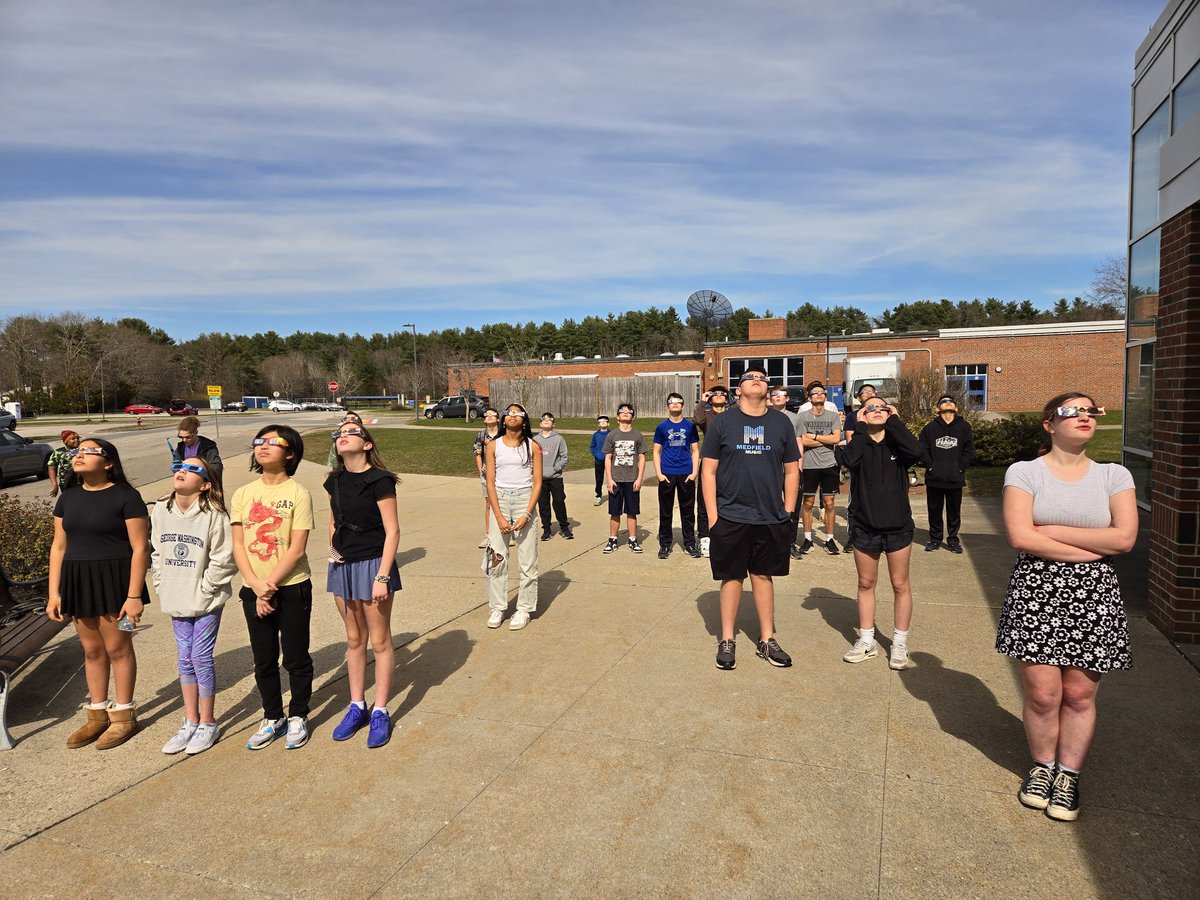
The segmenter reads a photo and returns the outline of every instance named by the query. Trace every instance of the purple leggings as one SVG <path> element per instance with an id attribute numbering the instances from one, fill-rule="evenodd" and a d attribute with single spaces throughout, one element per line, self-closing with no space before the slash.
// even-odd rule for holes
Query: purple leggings
<path id="1" fill-rule="evenodd" d="M 210 697 L 215 695 L 215 673 L 213 656 L 222 610 L 219 608 L 208 614 L 195 617 L 173 617 L 172 624 L 178 650 L 178 665 L 181 684 L 198 684 L 200 697 Z"/>

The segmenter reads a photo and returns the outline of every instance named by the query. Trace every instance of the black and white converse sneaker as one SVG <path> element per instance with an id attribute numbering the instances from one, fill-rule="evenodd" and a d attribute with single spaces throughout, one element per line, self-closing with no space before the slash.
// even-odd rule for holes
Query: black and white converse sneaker
<path id="1" fill-rule="evenodd" d="M 1060 770 L 1055 774 L 1049 802 L 1044 811 L 1048 817 L 1061 821 L 1075 821 L 1079 815 L 1080 798 L 1078 773 L 1073 773 Z"/>
<path id="2" fill-rule="evenodd" d="M 1019 791 L 1018 797 L 1021 803 L 1031 808 L 1045 810 L 1049 804 L 1055 776 L 1053 768 L 1036 762 L 1027 775 Z"/>

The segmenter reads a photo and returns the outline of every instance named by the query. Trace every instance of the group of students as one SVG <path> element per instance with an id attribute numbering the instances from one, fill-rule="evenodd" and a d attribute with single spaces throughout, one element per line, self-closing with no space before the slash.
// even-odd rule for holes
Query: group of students
<path id="1" fill-rule="evenodd" d="M 53 512 L 55 531 L 50 556 L 47 614 L 58 622 L 70 617 L 83 648 L 89 700 L 84 723 L 67 738 L 67 747 L 115 748 L 139 730 L 134 702 L 137 667 L 132 635 L 150 599 L 146 583 L 149 572 L 164 612 L 172 619 L 185 721 L 161 749 L 164 753 L 200 754 L 217 742 L 215 644 L 235 574 L 242 574 L 241 600 L 264 717 L 246 746 L 259 751 L 284 736 L 287 749 L 301 748 L 309 739 L 308 718 L 314 671 L 309 649 L 313 591 L 306 547 L 314 524 L 312 497 L 293 477 L 305 450 L 300 434 L 285 425 L 265 425 L 253 438 L 250 470 L 260 476 L 225 500 L 220 457 L 194 436 L 199 424 L 182 420 L 170 494 L 155 503 L 153 514 L 125 476 L 117 447 L 101 438 L 64 437 L 69 468 Z M 335 465 L 324 483 L 334 514 L 330 521 L 327 585 L 345 625 L 350 703 L 332 738 L 346 741 L 365 726 L 368 747 L 382 747 L 391 738 L 392 722 L 387 708 L 394 660 L 390 620 L 393 596 L 401 587 L 395 556 L 399 538 L 396 487 L 399 478 L 386 468 L 362 419 L 350 412 L 332 436 Z M 377 660 L 373 708 L 367 710 L 365 690 L 368 639 Z M 290 699 L 285 716 L 279 667 L 280 654 L 289 677 Z"/>

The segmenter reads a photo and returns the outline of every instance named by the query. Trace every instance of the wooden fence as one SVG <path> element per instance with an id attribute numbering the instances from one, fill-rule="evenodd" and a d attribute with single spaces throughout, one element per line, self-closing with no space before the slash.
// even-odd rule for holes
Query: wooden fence
<path id="1" fill-rule="evenodd" d="M 615 418 L 618 403 L 632 402 L 639 416 L 664 416 L 666 412 L 666 396 L 673 391 L 685 397 L 685 415 L 690 415 L 699 397 L 700 374 L 653 374 L 643 376 L 603 377 L 544 377 L 528 379 L 494 379 L 489 382 L 489 398 L 492 405 L 502 408 L 504 403 L 521 403 L 533 418 L 535 429 L 537 417 L 543 412 L 550 411 L 557 417 L 594 417 L 603 413 Z"/>

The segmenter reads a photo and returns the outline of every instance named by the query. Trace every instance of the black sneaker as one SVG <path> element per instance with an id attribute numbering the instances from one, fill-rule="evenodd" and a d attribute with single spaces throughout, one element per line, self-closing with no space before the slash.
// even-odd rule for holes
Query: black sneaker
<path id="1" fill-rule="evenodd" d="M 938 550 L 941 546 L 941 542 L 937 540 L 931 540 L 926 543 L 924 550 L 927 552 L 932 552 Z"/>
<path id="2" fill-rule="evenodd" d="M 814 545 L 812 539 L 805 538 L 800 546 L 799 551 L 800 555 L 804 555 L 812 550 Z"/>
<path id="3" fill-rule="evenodd" d="M 668 545 L 661 545 L 658 554 L 658 558 L 664 560 L 668 558 L 671 552 L 671 547 Z"/>
<path id="4" fill-rule="evenodd" d="M 757 643 L 757 656 L 764 659 L 774 666 L 779 667 L 791 667 L 792 659 L 780 646 L 774 637 Z"/>
<path id="5" fill-rule="evenodd" d="M 609 537 L 603 549 L 603 553 L 612 553 L 617 549 L 618 541 L 616 537 Z"/>
<path id="6" fill-rule="evenodd" d="M 720 640 L 718 643 L 718 649 L 716 657 L 716 665 L 719 669 L 728 670 L 732 670 L 736 667 L 735 652 L 735 640 Z"/>
<path id="7" fill-rule="evenodd" d="M 1073 821 L 1078 818 L 1080 802 L 1079 779 L 1079 774 L 1059 770 L 1055 775 L 1048 805 L 1044 809 L 1048 817 L 1061 821 Z"/>
<path id="8" fill-rule="evenodd" d="M 1049 804 L 1055 778 L 1054 769 L 1036 762 L 1027 775 L 1019 791 L 1018 797 L 1021 803 L 1031 808 L 1045 810 Z"/>
<path id="9" fill-rule="evenodd" d="M 834 539 L 832 538 L 828 538 L 824 545 L 824 548 L 829 555 L 839 555 L 840 551 Z"/>
<path id="10" fill-rule="evenodd" d="M 793 545 L 790 549 L 790 553 L 791 559 L 796 560 L 800 560 L 803 554 L 801 547 L 797 545 Z"/>
<path id="11" fill-rule="evenodd" d="M 853 554 L 853 549 L 852 545 L 848 542 L 843 544 L 842 550 L 843 554 Z"/>
<path id="12" fill-rule="evenodd" d="M 574 537 L 572 530 L 570 528 L 564 526 L 560 530 L 561 535 L 564 539 L 568 540 L 572 540 Z"/>
<path id="13" fill-rule="evenodd" d="M 643 552 L 643 549 L 638 541 L 634 538 L 629 538 L 628 543 L 629 549 L 634 552 L 639 554 Z"/>
<path id="14" fill-rule="evenodd" d="M 698 547 L 694 544 L 685 544 L 684 548 L 686 553 L 693 558 L 701 558 L 701 553 Z"/>
<path id="15" fill-rule="evenodd" d="M 947 546 L 951 553 L 960 554 L 964 552 L 962 544 L 957 537 L 948 539 Z"/>
<path id="16" fill-rule="evenodd" d="M 543 531 L 541 537 L 541 541 L 545 542 L 550 540 L 552 536 L 551 531 L 547 529 Z"/>

